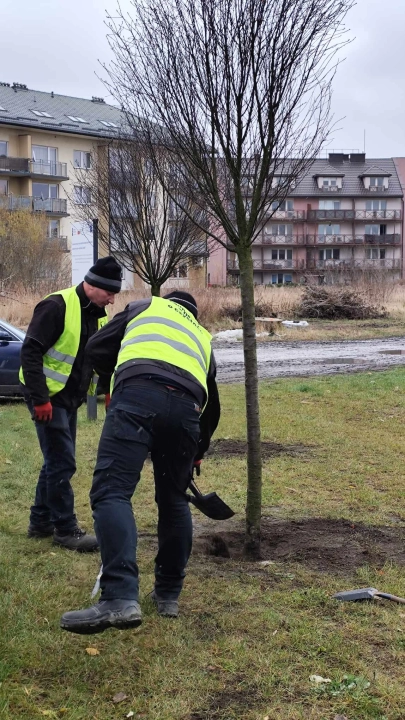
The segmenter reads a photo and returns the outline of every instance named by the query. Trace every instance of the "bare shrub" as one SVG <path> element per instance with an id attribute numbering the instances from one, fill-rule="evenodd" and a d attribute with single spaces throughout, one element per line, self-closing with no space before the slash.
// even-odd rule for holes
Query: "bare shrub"
<path id="1" fill-rule="evenodd" d="M 338 286 L 323 286 L 307 285 L 304 290 L 302 299 L 298 311 L 299 316 L 307 318 L 330 319 L 328 320 L 343 319 L 370 319 L 386 317 L 387 313 L 385 309 L 380 305 L 374 305 L 370 303 L 365 293 L 353 288 Z"/>

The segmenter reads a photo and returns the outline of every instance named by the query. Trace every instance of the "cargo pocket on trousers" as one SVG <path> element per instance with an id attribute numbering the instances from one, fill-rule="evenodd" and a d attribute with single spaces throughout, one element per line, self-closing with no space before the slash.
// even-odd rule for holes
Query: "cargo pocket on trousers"
<path id="1" fill-rule="evenodd" d="M 113 433 L 114 437 L 120 440 L 125 440 L 144 444 L 150 447 L 151 441 L 151 435 L 155 414 L 140 408 L 135 408 L 131 411 L 118 405 L 114 408 L 113 427 Z"/>
<path id="2" fill-rule="evenodd" d="M 180 453 L 192 461 L 197 453 L 200 430 L 199 419 L 194 423 L 182 423 L 182 430 L 183 430 L 179 448 Z"/>

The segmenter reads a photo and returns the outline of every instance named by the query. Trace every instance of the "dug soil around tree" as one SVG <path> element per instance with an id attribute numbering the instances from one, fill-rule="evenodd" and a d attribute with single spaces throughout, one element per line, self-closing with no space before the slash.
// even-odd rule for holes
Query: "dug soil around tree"
<path id="1" fill-rule="evenodd" d="M 224 456 L 231 457 L 240 456 L 247 457 L 247 442 L 244 440 L 238 440 L 232 439 L 220 438 L 212 441 L 206 455 L 211 456 Z M 261 446 L 262 459 L 267 459 L 282 454 L 286 454 L 292 456 L 296 456 L 308 454 L 312 450 L 312 446 L 297 444 L 288 445 L 267 441 L 262 441 Z"/>
<path id="2" fill-rule="evenodd" d="M 377 526 L 368 526 L 343 519 L 310 518 L 298 520 L 279 520 L 263 516 L 262 524 L 261 560 L 279 563 L 299 563 L 309 569 L 337 574 L 350 574 L 358 568 L 367 564 L 378 568 L 389 562 L 405 567 L 405 527 Z M 239 519 L 235 521 L 227 521 L 229 529 L 224 529 L 224 523 L 210 523 L 209 529 L 205 524 L 196 522 L 193 545 L 193 554 L 237 560 L 244 560 L 244 526 Z M 402 522 L 405 518 L 398 518 L 396 522 Z"/>

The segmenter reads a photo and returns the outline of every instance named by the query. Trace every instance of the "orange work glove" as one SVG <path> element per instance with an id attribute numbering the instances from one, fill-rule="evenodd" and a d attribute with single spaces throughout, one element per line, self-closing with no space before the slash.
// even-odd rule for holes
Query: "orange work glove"
<path id="1" fill-rule="evenodd" d="M 195 461 L 193 466 L 195 470 L 197 476 L 200 476 L 201 472 L 201 464 L 202 460 L 197 460 Z"/>
<path id="2" fill-rule="evenodd" d="M 50 400 L 46 403 L 41 405 L 34 405 L 34 420 L 38 422 L 49 423 L 52 419 L 52 414 L 53 410 Z"/>
<path id="3" fill-rule="evenodd" d="M 105 407 L 106 413 L 108 409 L 110 404 L 111 398 L 110 393 L 106 393 L 105 396 Z"/>

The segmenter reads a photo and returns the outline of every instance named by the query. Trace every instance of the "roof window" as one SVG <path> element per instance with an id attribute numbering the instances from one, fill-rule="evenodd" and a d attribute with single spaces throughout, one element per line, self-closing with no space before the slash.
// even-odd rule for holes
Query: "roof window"
<path id="1" fill-rule="evenodd" d="M 70 115 L 66 116 L 71 120 L 75 122 L 88 124 L 88 121 L 79 116 L 68 116 Z"/>
<path id="2" fill-rule="evenodd" d="M 106 126 L 107 127 L 118 128 L 119 126 L 115 123 L 110 121 L 100 120 L 100 123 Z"/>
<path id="3" fill-rule="evenodd" d="M 42 117 L 53 118 L 53 116 L 47 112 L 43 111 L 34 110 L 30 110 L 37 116 Z"/>

